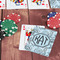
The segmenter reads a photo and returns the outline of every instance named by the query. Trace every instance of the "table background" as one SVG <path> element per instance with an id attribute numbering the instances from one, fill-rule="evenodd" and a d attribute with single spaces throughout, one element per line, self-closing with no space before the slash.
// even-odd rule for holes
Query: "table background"
<path id="1" fill-rule="evenodd" d="M 6 10 L 0 10 L 0 18 L 2 21 L 4 17 L 11 13 L 16 13 L 21 15 L 21 22 L 20 22 L 16 25 L 18 25 L 18 30 L 13 36 L 9 37 L 5 37 L 1 42 L 1 60 L 60 60 L 60 32 L 59 34 L 60 30 L 60 29 L 56 29 L 54 30 L 59 32 L 58 33 L 55 41 L 51 52 L 49 57 L 46 57 L 35 53 L 24 51 L 19 51 L 19 43 L 20 39 L 21 27 L 22 24 L 28 24 L 39 25 L 43 25 L 47 28 L 48 28 L 46 22 L 47 24 L 47 14 L 52 11 L 53 12 L 60 12 L 60 9 L 47 9 L 41 10 L 43 9 L 37 10 L 30 10 L 26 9 L 14 10 L 8 10 L 4 9 Z"/>

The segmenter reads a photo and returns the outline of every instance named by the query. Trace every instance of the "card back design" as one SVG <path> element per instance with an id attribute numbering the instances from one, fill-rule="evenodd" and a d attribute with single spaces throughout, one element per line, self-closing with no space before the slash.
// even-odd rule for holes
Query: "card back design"
<path id="1" fill-rule="evenodd" d="M 52 8 L 60 8 L 60 0 L 49 0 L 50 2 L 51 9 Z"/>
<path id="2" fill-rule="evenodd" d="M 41 55 L 46 56 L 48 57 L 50 53 L 54 42 L 57 34 L 57 32 L 55 31 L 43 28 L 35 28 L 30 37 L 28 42 L 25 47 L 25 49 L 29 51 L 34 52 Z"/>

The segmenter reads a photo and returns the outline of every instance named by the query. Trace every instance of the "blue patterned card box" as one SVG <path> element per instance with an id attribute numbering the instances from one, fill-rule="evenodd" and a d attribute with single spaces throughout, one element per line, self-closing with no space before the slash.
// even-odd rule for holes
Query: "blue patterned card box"
<path id="1" fill-rule="evenodd" d="M 50 2 L 51 9 L 52 8 L 60 8 L 60 0 L 49 0 Z"/>
<path id="2" fill-rule="evenodd" d="M 49 30 L 50 29 L 40 28 L 36 27 L 35 29 L 34 27 L 34 30 L 31 35 L 28 42 L 27 43 L 25 47 L 26 50 L 29 51 L 34 52 L 41 55 L 49 57 L 49 55 L 51 51 L 53 44 L 57 34 L 57 31 Z"/>

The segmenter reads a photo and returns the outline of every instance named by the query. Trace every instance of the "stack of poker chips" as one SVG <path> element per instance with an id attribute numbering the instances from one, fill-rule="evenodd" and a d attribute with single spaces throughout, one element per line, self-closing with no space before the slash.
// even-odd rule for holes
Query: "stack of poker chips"
<path id="1" fill-rule="evenodd" d="M 60 13 L 58 12 L 50 12 L 47 17 L 48 18 L 47 23 L 48 27 L 55 29 L 60 27 Z"/>
<path id="2" fill-rule="evenodd" d="M 18 28 L 18 26 L 16 24 L 21 21 L 21 19 L 20 15 L 13 13 L 12 13 L 8 15 L 3 19 L 3 21 L 0 20 L 0 40 L 2 40 L 5 36 L 9 37 L 7 36 L 11 36 L 17 32 Z"/>

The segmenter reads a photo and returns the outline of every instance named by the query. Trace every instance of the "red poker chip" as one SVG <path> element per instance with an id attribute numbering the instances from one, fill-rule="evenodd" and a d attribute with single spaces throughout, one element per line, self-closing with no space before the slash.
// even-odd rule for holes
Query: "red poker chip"
<path id="1" fill-rule="evenodd" d="M 11 13 L 13 14 L 6 15 L 8 16 L 6 17 L 2 20 L 6 20 L 7 19 L 15 21 L 15 23 L 17 23 L 21 21 L 21 16 L 15 13 Z"/>
<path id="2" fill-rule="evenodd" d="M 55 29 L 60 27 L 60 13 L 56 14 L 55 16 L 48 19 L 47 22 L 48 27 Z"/>
<path id="3" fill-rule="evenodd" d="M 7 17 L 5 17 L 4 19 L 3 17 L 3 21 L 7 19 Z"/>

